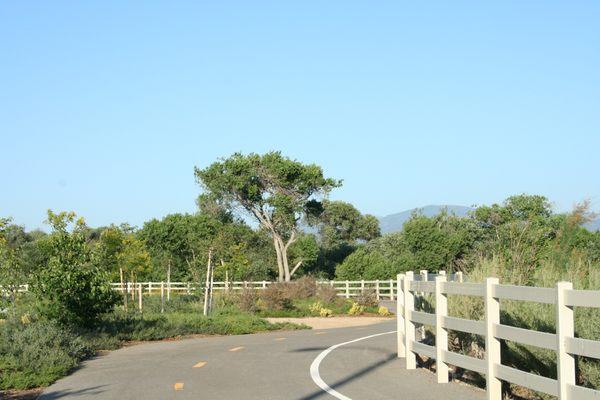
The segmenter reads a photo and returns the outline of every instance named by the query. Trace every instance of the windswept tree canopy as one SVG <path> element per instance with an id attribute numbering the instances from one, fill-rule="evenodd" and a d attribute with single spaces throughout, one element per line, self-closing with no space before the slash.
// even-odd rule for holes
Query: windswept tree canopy
<path id="1" fill-rule="evenodd" d="M 277 255 L 280 280 L 289 280 L 294 271 L 289 269 L 287 253 L 288 247 L 298 239 L 298 223 L 304 216 L 322 213 L 320 198 L 334 188 L 340 186 L 342 182 L 329 178 L 325 178 L 321 167 L 314 164 L 304 164 L 283 156 L 280 152 L 270 152 L 263 155 L 253 153 L 246 155 L 238 153 L 214 163 L 204 169 L 195 168 L 195 176 L 205 191 L 199 202 L 206 207 L 206 199 L 228 210 L 243 210 L 256 219 L 272 236 Z"/>

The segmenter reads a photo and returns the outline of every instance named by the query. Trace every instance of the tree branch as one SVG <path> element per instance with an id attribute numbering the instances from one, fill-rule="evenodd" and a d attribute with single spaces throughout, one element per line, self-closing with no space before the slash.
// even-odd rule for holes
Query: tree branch
<path id="1" fill-rule="evenodd" d="M 290 276 L 294 276 L 293 275 L 300 266 L 301 266 L 303 262 L 301 259 L 294 267 L 291 272 L 290 275 Z"/>

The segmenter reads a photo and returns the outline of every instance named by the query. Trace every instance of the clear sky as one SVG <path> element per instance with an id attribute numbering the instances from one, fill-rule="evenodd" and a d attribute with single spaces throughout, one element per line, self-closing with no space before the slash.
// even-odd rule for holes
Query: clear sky
<path id="1" fill-rule="evenodd" d="M 192 170 L 237 151 L 252 152 L 279 150 L 293 158 L 322 165 L 328 176 L 344 179 L 344 186 L 331 195 L 351 202 L 364 212 L 383 215 L 429 204 L 470 205 L 502 201 L 508 195 L 526 192 L 549 196 L 558 211 L 569 210 L 573 203 L 589 197 L 595 209 L 600 209 L 600 2 L 590 1 L 407 2 L 317 1 L 109 2 L 5 1 L 0 7 L 0 213 L 29 228 L 42 227 L 46 209 L 77 211 L 93 226 L 127 221 L 135 225 L 169 213 L 194 211 L 198 189 Z"/>

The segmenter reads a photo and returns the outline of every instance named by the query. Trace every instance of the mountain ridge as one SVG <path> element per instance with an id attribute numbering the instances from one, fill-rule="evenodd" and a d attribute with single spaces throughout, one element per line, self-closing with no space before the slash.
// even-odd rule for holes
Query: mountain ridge
<path id="1" fill-rule="evenodd" d="M 383 217 L 379 217 L 380 227 L 382 234 L 400 231 L 405 223 L 411 216 L 415 212 L 419 212 L 428 217 L 431 217 L 437 215 L 445 209 L 449 213 L 461 217 L 465 217 L 474 208 L 460 205 L 427 205 L 423 207 L 419 207 L 392 214 L 387 215 Z"/>
<path id="2" fill-rule="evenodd" d="M 423 207 L 419 207 L 388 215 L 378 218 L 380 225 L 381 233 L 383 234 L 401 231 L 405 222 L 409 219 L 414 212 L 419 212 L 428 217 L 432 217 L 437 215 L 445 209 L 448 213 L 453 214 L 459 217 L 466 217 L 473 209 L 472 207 L 457 205 L 427 205 Z M 600 231 L 600 217 L 583 225 L 585 228 L 593 232 L 596 231 Z"/>

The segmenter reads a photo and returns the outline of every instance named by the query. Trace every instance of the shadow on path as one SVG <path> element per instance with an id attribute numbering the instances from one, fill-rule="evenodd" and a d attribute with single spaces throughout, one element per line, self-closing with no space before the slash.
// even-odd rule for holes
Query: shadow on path
<path id="1" fill-rule="evenodd" d="M 59 399 L 68 396 L 78 396 L 86 394 L 91 395 L 96 395 L 105 391 L 99 389 L 107 385 L 102 385 L 100 386 L 96 386 L 88 388 L 77 390 L 64 390 L 45 393 L 38 397 L 39 400 L 50 400 Z"/>
<path id="2" fill-rule="evenodd" d="M 389 355 L 384 359 L 377 362 L 373 363 L 358 371 L 348 376 L 333 383 L 326 383 L 332 388 L 336 390 L 340 387 L 354 380 L 359 378 L 368 373 L 374 370 L 383 366 L 393 360 L 397 359 L 397 355 L 394 353 Z M 297 400 L 313 400 L 325 395 L 329 395 L 328 393 L 319 388 L 319 389 L 309 395 L 302 397 Z"/>

